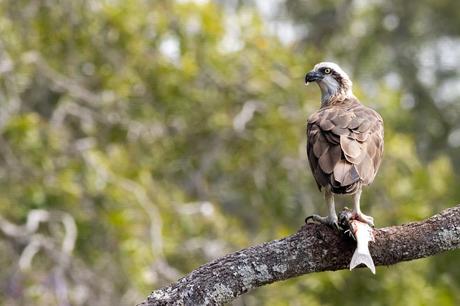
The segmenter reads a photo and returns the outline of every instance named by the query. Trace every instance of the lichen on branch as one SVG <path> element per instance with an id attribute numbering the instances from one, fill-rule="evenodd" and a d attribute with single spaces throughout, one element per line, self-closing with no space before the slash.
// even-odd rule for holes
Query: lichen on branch
<path id="1" fill-rule="evenodd" d="M 321 224 L 309 224 L 304 225 L 297 233 L 287 237 L 247 248 L 227 255 L 217 259 L 198 268 L 169 286 L 154 291 L 139 306 L 168 305 L 221 305 L 229 302 L 238 296 L 258 287 L 278 281 L 314 272 L 333 271 L 347 268 L 355 247 L 355 242 L 341 233 Z M 389 265 L 434 255 L 446 251 L 460 248 L 460 204 L 422 221 L 378 229 L 374 230 L 375 242 L 370 244 L 370 251 L 376 266 Z"/>

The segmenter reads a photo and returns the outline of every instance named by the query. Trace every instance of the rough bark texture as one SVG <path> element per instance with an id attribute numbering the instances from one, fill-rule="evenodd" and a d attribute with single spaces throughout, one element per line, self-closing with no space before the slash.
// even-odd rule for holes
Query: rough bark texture
<path id="1" fill-rule="evenodd" d="M 332 271 L 348 268 L 349 263 L 355 248 L 355 242 L 341 233 L 321 224 L 306 224 L 296 233 L 287 237 L 244 249 L 215 260 L 198 268 L 169 286 L 153 291 L 148 298 L 137 306 L 168 305 L 220 305 L 228 302 L 254 288 L 278 281 L 313 272 Z M 398 226 L 375 229 L 375 242 L 370 244 L 370 251 L 376 265 L 388 265 L 429 256 L 445 251 L 460 248 L 460 204 L 421 222 L 415 222 Z"/>

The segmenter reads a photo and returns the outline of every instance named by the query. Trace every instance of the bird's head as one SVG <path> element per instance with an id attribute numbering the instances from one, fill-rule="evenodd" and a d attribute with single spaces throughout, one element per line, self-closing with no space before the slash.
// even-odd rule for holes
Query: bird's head
<path id="1" fill-rule="evenodd" d="M 305 82 L 307 85 L 311 82 L 316 82 L 320 87 L 322 95 L 322 100 L 321 98 L 322 105 L 327 105 L 335 102 L 342 101 L 347 98 L 353 97 L 352 88 L 352 83 L 349 77 L 337 64 L 330 62 L 322 62 L 315 65 L 312 71 L 308 72 L 305 77 Z"/>

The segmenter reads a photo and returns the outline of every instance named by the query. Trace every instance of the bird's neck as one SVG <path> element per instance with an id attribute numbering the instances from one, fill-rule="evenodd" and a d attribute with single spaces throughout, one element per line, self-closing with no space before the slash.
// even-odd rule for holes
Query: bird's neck
<path id="1" fill-rule="evenodd" d="M 328 87 L 322 87 L 320 84 L 321 92 L 321 107 L 323 107 L 334 104 L 339 103 L 343 101 L 354 97 L 353 93 L 351 88 L 336 88 L 334 91 L 334 88 Z"/>

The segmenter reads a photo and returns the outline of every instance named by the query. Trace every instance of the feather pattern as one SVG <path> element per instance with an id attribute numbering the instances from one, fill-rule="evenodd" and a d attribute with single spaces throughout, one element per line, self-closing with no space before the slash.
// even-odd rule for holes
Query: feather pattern
<path id="1" fill-rule="evenodd" d="M 356 98 L 352 97 L 336 103 L 324 106 L 309 117 L 307 124 L 307 153 L 310 166 L 320 191 L 323 187 L 330 186 L 333 193 L 342 193 L 347 194 L 356 192 L 361 186 L 370 184 L 374 179 L 380 165 L 383 153 L 383 120 L 377 112 L 361 104 Z"/>

